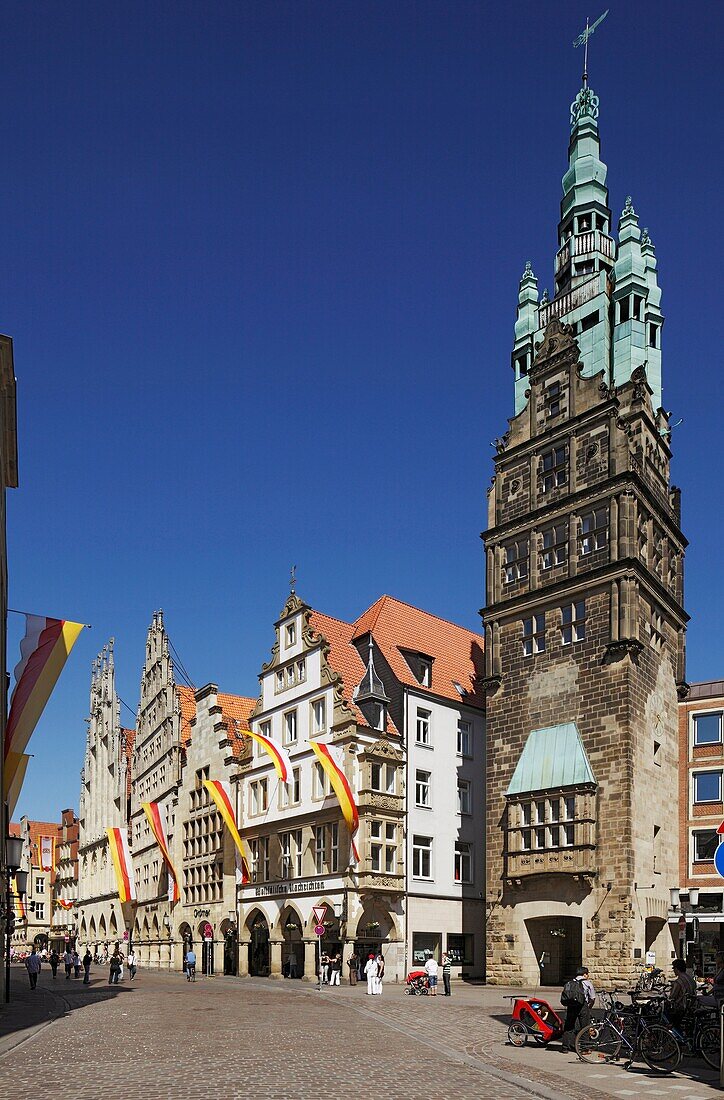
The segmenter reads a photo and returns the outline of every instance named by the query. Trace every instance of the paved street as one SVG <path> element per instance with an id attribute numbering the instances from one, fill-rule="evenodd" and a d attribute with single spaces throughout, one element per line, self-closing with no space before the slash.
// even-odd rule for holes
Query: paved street
<path id="1" fill-rule="evenodd" d="M 286 1098 L 350 1097 L 494 1097 L 498 1100 L 531 1097 L 595 1100 L 605 1096 L 711 1100 L 716 1089 L 682 1074 L 661 1080 L 642 1072 L 627 1073 L 615 1066 L 589 1067 L 551 1048 L 515 1051 L 504 1043 L 509 1009 L 503 991 L 478 987 L 459 989 L 451 999 L 405 998 L 401 987 L 387 986 L 382 998 L 368 998 L 361 987 L 317 990 L 303 983 L 215 978 L 190 985 L 178 975 L 142 973 L 136 983 L 110 987 L 97 970 L 90 988 L 42 973 L 37 993 L 31 997 L 21 971 L 14 973 L 19 998 L 11 1008 L 24 1028 L 8 1031 L 11 1016 L 5 1009 L 0 1016 L 3 1094 L 21 1100 L 69 1097 L 185 1098 L 236 1097 L 282 1100 Z M 62 1013 L 49 1023 L 50 1013 Z"/>

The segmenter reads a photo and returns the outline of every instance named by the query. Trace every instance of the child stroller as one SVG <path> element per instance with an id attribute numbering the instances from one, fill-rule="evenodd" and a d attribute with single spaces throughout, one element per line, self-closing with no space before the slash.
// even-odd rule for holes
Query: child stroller
<path id="1" fill-rule="evenodd" d="M 405 989 L 404 991 L 406 995 L 416 996 L 421 995 L 427 995 L 429 991 L 427 976 L 425 970 L 414 970 L 407 974 Z"/>
<path id="2" fill-rule="evenodd" d="M 512 996 L 507 999 L 513 1000 L 512 1019 L 508 1029 L 508 1039 L 511 1044 L 518 1047 L 525 1045 L 530 1035 L 539 1045 L 545 1045 L 550 1041 L 561 1036 L 564 1028 L 564 1021 L 547 1002 L 538 998 L 521 998 Z"/>

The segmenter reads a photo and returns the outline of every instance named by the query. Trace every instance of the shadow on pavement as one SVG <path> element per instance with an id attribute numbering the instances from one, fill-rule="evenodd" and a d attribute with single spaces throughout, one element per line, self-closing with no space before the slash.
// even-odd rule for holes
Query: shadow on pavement
<path id="1" fill-rule="evenodd" d="M 11 971 L 10 1003 L 0 1002 L 0 1057 L 51 1021 L 68 1015 L 76 1009 L 133 991 L 129 982 L 110 985 L 105 971 L 98 968 L 88 985 L 84 985 L 82 979 L 66 979 L 62 971 L 54 981 L 49 967 L 44 967 L 40 974 L 36 990 L 31 990 L 25 967 L 13 966 Z M 0 996 L 4 998 L 4 981 Z"/>

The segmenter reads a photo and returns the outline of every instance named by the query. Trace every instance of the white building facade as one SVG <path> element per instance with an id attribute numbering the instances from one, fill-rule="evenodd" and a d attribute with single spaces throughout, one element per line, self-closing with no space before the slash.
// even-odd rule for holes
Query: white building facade
<path id="1" fill-rule="evenodd" d="M 85 756 L 80 779 L 77 918 L 79 942 L 95 951 L 113 950 L 116 943 L 123 940 L 126 925 L 118 897 L 116 879 L 108 845 L 106 828 L 128 827 L 129 758 L 135 731 L 121 728 L 119 700 L 115 688 L 115 668 L 114 647 L 112 639 L 93 663 L 91 679 L 90 708 Z"/>

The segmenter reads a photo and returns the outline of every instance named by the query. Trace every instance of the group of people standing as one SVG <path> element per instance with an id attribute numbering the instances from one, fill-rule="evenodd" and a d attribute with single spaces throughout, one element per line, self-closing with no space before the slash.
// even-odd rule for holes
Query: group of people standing
<path id="1" fill-rule="evenodd" d="M 366 960 L 355 949 L 347 958 L 346 964 L 348 968 L 350 986 L 356 986 L 358 982 L 367 981 L 367 994 L 382 994 L 382 982 L 385 970 L 385 963 L 381 952 L 370 952 Z M 320 957 L 320 966 L 319 977 L 322 985 L 337 986 L 341 985 L 341 976 L 343 968 L 343 960 L 340 950 L 334 954 L 323 951 Z M 296 977 L 296 959 L 290 956 L 288 977 Z"/>

